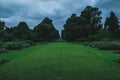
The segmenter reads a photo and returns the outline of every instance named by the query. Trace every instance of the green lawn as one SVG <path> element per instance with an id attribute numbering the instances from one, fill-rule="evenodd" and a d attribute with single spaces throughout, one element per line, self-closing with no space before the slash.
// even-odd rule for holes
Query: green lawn
<path id="1" fill-rule="evenodd" d="M 3 55 L 0 55 L 0 58 L 4 58 L 5 57 L 11 60 L 10 62 L 6 63 L 7 64 L 0 65 L 0 80 L 120 80 L 120 64 L 116 63 L 115 60 L 117 60 L 120 56 L 120 55 L 119 55 L 112 53 L 114 51 L 103 51 L 93 48 L 88 47 L 88 46 L 73 44 L 74 43 L 59 42 L 46 44 L 41 44 L 24 49 L 15 51 L 10 51 L 10 52 Z"/>

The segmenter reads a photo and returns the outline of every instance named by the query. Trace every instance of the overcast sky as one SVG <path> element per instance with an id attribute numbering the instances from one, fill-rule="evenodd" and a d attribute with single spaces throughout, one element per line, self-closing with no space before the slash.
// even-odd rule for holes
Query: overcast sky
<path id="1" fill-rule="evenodd" d="M 62 29 L 65 22 L 67 18 L 71 16 L 72 13 L 77 13 L 75 14 L 80 15 L 80 13 L 87 5 L 99 7 L 98 8 L 102 11 L 103 15 L 102 13 L 103 18 L 106 18 L 110 11 L 114 11 L 119 18 L 120 18 L 120 8 L 119 10 L 120 4 L 120 0 L 0 0 L 0 20 L 1 20 L 5 21 L 7 26 L 15 26 L 21 21 L 26 21 L 31 28 L 32 28 L 39 23 L 45 18 L 43 17 L 50 17 L 52 19 L 55 26 L 59 31 Z"/>

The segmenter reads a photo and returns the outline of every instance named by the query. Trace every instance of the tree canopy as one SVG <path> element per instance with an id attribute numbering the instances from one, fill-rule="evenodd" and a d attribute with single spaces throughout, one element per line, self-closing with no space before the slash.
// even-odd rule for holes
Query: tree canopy
<path id="1" fill-rule="evenodd" d="M 37 40 L 40 41 L 49 41 L 59 38 L 59 34 L 57 30 L 55 28 L 52 22 L 52 20 L 47 17 L 43 20 L 43 21 L 34 28 L 34 30 L 37 34 Z"/>
<path id="2" fill-rule="evenodd" d="M 102 28 L 101 19 L 102 19 L 101 14 L 101 12 L 98 8 L 94 7 L 88 6 L 82 11 L 80 16 L 76 16 L 76 14 L 72 14 L 72 15 L 71 17 L 67 19 L 66 24 L 64 26 L 64 30 L 62 32 L 62 36 L 65 40 L 70 41 L 76 41 L 81 39 L 82 40 L 87 40 L 89 39 L 91 35 L 93 35 Z"/>

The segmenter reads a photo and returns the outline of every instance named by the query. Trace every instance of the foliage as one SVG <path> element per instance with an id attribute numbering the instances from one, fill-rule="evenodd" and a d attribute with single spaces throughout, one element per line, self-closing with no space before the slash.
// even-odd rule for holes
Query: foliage
<path id="1" fill-rule="evenodd" d="M 97 7 L 87 6 L 81 13 L 81 17 L 85 18 L 85 20 L 86 18 L 85 23 L 90 26 L 90 33 L 88 34 L 94 34 L 95 33 L 102 28 L 101 19 L 102 19 L 101 15 L 102 13 Z"/>
<path id="2" fill-rule="evenodd" d="M 110 16 L 106 18 L 105 25 L 105 29 L 108 29 L 109 30 L 111 34 L 111 38 L 115 38 L 120 36 L 119 33 L 120 35 L 119 26 L 120 28 L 119 21 L 119 20 L 113 11 L 111 11 L 110 14 Z M 117 35 L 117 36 L 116 37 L 116 35 Z"/>
<path id="3" fill-rule="evenodd" d="M 81 13 L 81 15 L 77 17 L 76 14 L 72 14 L 72 15 L 71 17 L 67 19 L 66 24 L 64 26 L 64 30 L 62 32 L 62 38 L 68 41 L 74 41 L 89 40 L 88 36 L 89 38 L 92 34 L 93 35 L 102 28 L 101 19 L 102 19 L 101 16 L 101 11 L 99 11 L 99 9 L 95 7 L 87 6 Z"/>
<path id="4" fill-rule="evenodd" d="M 14 35 L 16 39 L 22 40 L 26 40 L 28 36 L 29 28 L 26 22 L 21 22 L 18 24 L 19 25 L 15 27 L 14 30 Z"/>
<path id="5" fill-rule="evenodd" d="M 91 42 L 90 45 L 92 47 L 98 48 L 104 50 L 116 50 L 120 48 L 120 42 L 118 41 L 93 41 L 95 42 Z"/>
<path id="6" fill-rule="evenodd" d="M 0 41 L 4 41 L 3 40 L 5 36 L 5 31 L 4 30 L 5 26 L 5 22 L 4 22 L 0 20 Z"/>
<path id="7" fill-rule="evenodd" d="M 6 53 L 7 51 L 5 48 L 1 47 L 0 48 L 0 55 L 2 53 Z"/>
<path id="8" fill-rule="evenodd" d="M 0 61 L 0 65 L 4 64 L 10 61 L 11 60 L 3 59 L 1 60 Z"/>
<path id="9" fill-rule="evenodd" d="M 35 45 L 36 43 L 30 40 L 27 40 L 22 43 L 27 43 L 31 45 Z"/>
<path id="10" fill-rule="evenodd" d="M 2 53 L 6 53 L 8 51 L 3 47 L 4 43 L 2 42 L 0 42 L 0 55 Z"/>
<path id="11" fill-rule="evenodd" d="M 0 31 L 3 30 L 4 30 L 5 26 L 5 22 L 0 20 Z"/>
<path id="12" fill-rule="evenodd" d="M 44 41 L 42 42 L 46 41 L 49 41 L 59 38 L 59 34 L 58 31 L 57 31 L 52 23 L 52 20 L 47 17 L 48 18 L 46 18 L 39 24 L 34 28 L 35 33 L 36 31 L 37 37 L 38 42 L 39 41 Z"/>
<path id="13" fill-rule="evenodd" d="M 111 11 L 110 15 L 111 16 L 107 18 L 105 22 L 105 28 L 112 32 L 116 32 L 114 31 L 118 30 L 119 26 L 119 22 L 117 17 L 113 11 Z"/>
<path id="14" fill-rule="evenodd" d="M 8 50 L 18 50 L 22 48 L 22 43 L 20 42 L 6 42 L 3 47 Z"/>
<path id="15" fill-rule="evenodd" d="M 29 40 L 25 41 L 23 41 L 22 44 L 22 48 L 24 48 L 32 46 L 36 44 L 36 43 L 33 42 Z"/>
<path id="16" fill-rule="evenodd" d="M 120 59 L 118 59 L 117 62 L 120 63 Z"/>

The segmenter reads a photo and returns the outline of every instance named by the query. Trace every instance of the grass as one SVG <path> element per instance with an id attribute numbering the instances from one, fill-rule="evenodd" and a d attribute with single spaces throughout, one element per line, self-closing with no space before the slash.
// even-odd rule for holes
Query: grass
<path id="1" fill-rule="evenodd" d="M 41 44 L 27 48 L 22 50 L 14 51 L 10 51 L 9 53 L 0 55 L 0 58 L 6 57 L 10 59 L 11 60 L 10 62 L 3 65 L 0 65 L 0 80 L 120 80 L 120 75 L 119 77 L 120 71 L 120 64 L 116 63 L 115 60 L 117 60 L 120 56 L 120 55 L 111 53 L 114 51 L 103 51 L 93 48 L 88 47 L 88 46 L 73 44 L 74 43 L 58 42 L 52 42 L 54 43 L 45 44 Z"/>

